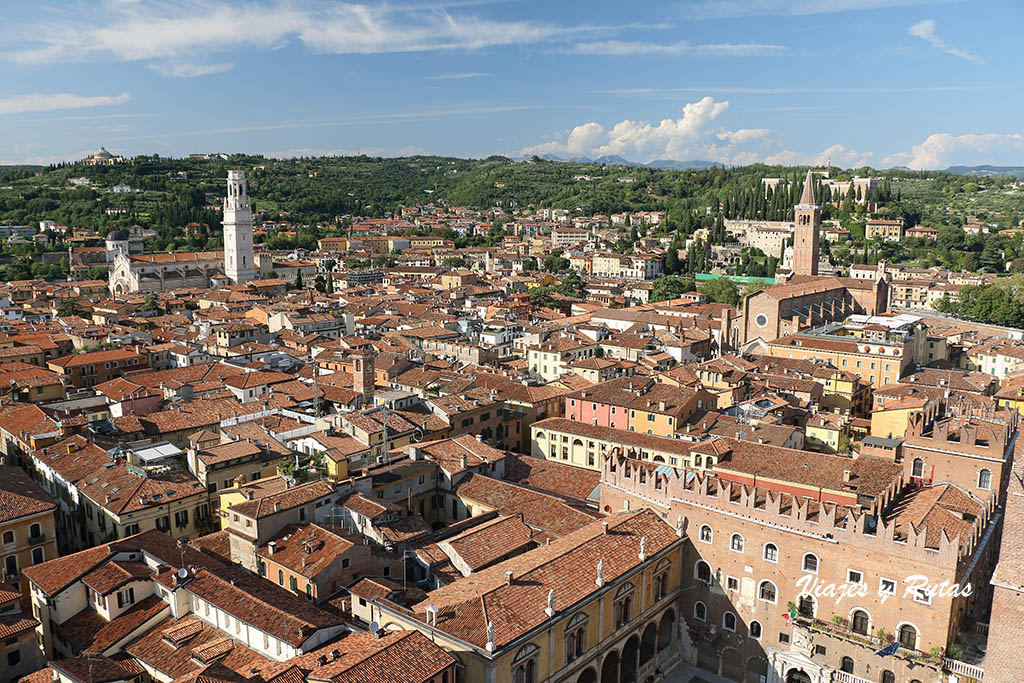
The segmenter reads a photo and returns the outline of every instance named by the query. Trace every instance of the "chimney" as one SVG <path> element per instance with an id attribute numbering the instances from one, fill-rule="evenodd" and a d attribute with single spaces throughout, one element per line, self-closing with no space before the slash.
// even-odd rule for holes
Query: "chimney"
<path id="1" fill-rule="evenodd" d="M 505 572 L 506 580 L 506 584 L 508 585 L 512 585 L 513 581 L 513 574 L 514 574 L 512 570 L 508 570 Z"/>
<path id="2" fill-rule="evenodd" d="M 604 522 L 602 523 L 603 527 L 603 532 L 604 534 L 608 534 L 609 530 L 609 524 L 608 522 Z"/>
<path id="3" fill-rule="evenodd" d="M 273 508 L 275 513 L 280 512 L 281 508 L 281 506 L 279 502 L 275 502 Z"/>
<path id="4" fill-rule="evenodd" d="M 765 443 L 764 442 L 764 439 L 760 437 L 758 439 L 758 443 L 761 444 Z"/>
<path id="5" fill-rule="evenodd" d="M 468 460 L 467 456 L 463 454 L 463 455 L 460 456 L 460 466 L 463 470 L 468 468 Z"/>
<path id="6" fill-rule="evenodd" d="M 275 541 L 271 541 L 267 544 L 268 552 L 272 556 L 275 552 L 276 547 L 276 543 Z"/>
<path id="7" fill-rule="evenodd" d="M 843 483 L 849 484 L 851 481 L 852 472 L 848 469 L 843 469 Z"/>

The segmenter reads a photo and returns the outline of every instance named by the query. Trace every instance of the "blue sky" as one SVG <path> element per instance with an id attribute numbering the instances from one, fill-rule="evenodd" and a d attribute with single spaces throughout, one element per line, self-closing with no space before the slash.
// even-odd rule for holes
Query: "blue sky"
<path id="1" fill-rule="evenodd" d="M 1024 164 L 1024 79 L 1017 45 L 1024 26 L 1022 0 L 622 0 L 476 1 L 412 0 L 359 4 L 318 0 L 8 0 L 0 5 L 0 163 L 40 163 L 79 158 L 103 144 L 113 153 L 179 155 L 195 152 L 246 152 L 282 156 L 356 153 L 391 155 L 421 153 L 467 156 L 542 153 L 570 156 L 617 154 L 635 161 L 705 159 L 739 165 L 756 161 L 940 168 L 953 164 Z"/>

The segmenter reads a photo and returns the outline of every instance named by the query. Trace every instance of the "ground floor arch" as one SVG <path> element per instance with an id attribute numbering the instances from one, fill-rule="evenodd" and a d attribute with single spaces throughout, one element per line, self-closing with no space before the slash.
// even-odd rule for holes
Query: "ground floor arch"
<path id="1" fill-rule="evenodd" d="M 811 683 L 811 677 L 806 672 L 801 669 L 792 668 L 788 671 L 786 675 L 785 683 Z"/>
<path id="2" fill-rule="evenodd" d="M 619 652 L 614 650 L 606 656 L 602 666 L 601 677 L 601 683 L 618 683 L 619 669 Z"/>
<path id="3" fill-rule="evenodd" d="M 640 645 L 640 639 L 637 635 L 633 635 L 627 640 L 620 657 L 620 674 L 619 683 L 635 683 L 637 671 L 637 658 Z"/>

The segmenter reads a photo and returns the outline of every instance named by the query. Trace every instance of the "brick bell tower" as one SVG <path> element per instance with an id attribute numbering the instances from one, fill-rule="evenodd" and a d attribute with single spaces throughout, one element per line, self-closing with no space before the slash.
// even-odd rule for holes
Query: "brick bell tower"
<path id="1" fill-rule="evenodd" d="M 808 170 L 800 202 L 795 208 L 794 227 L 793 262 L 793 273 L 803 275 L 817 275 L 820 255 L 820 245 L 821 207 L 817 205 L 815 199 L 813 171 Z"/>
<path id="2" fill-rule="evenodd" d="M 355 349 L 350 353 L 353 360 L 353 390 L 359 393 L 362 397 L 362 407 L 372 407 L 375 387 L 374 353 L 366 349 Z"/>

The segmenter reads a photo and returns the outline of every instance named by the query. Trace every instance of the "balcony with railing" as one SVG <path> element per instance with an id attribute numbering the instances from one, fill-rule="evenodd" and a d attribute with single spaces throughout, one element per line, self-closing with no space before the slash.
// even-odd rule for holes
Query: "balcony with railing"
<path id="1" fill-rule="evenodd" d="M 955 674 L 966 683 L 980 683 L 983 679 L 984 672 L 980 658 L 977 662 L 965 662 L 949 656 L 940 648 L 936 648 L 929 652 L 924 652 L 900 643 L 894 656 L 904 660 L 914 666 L 922 666 L 938 671 L 943 671 Z M 803 614 L 796 617 L 795 622 L 804 627 L 850 643 L 854 643 L 872 651 L 876 651 L 894 643 L 894 636 L 886 633 L 884 638 L 856 631 L 843 619 L 826 622 Z M 834 683 L 873 683 L 847 672 L 835 671 L 832 679 Z M 980 634 L 987 631 L 987 624 L 976 624 L 973 630 Z M 957 657 L 965 656 L 964 651 L 959 646 L 950 648 Z M 957 636 L 958 643 L 964 640 L 965 635 L 962 633 Z M 970 650 L 965 658 L 974 660 Z"/>
<path id="2" fill-rule="evenodd" d="M 874 635 L 857 631 L 844 619 L 828 622 L 798 614 L 795 620 L 797 624 L 821 633 L 876 651 L 894 643 L 892 634 L 888 634 L 884 639 Z M 908 647 L 901 643 L 894 655 L 909 662 L 938 669 L 941 665 L 943 657 L 941 651 L 935 651 L 928 653 Z"/>

